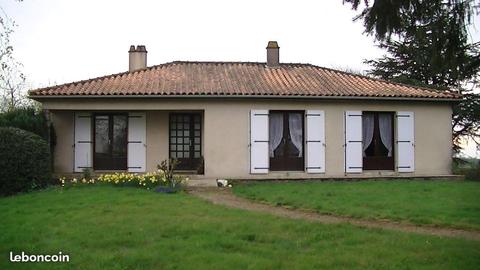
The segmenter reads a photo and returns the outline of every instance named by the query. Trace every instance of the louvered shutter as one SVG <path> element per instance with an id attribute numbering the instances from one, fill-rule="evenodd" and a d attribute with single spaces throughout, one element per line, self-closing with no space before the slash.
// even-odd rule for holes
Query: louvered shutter
<path id="1" fill-rule="evenodd" d="M 74 128 L 74 172 L 81 172 L 85 169 L 92 169 L 92 134 L 91 127 L 92 129 L 91 118 L 92 118 L 91 113 L 77 112 L 75 113 Z"/>
<path id="2" fill-rule="evenodd" d="M 128 120 L 128 172 L 146 172 L 146 118 L 145 113 L 139 112 L 129 113 Z"/>
<path id="3" fill-rule="evenodd" d="M 414 146 L 415 148 L 414 139 L 414 112 L 400 111 L 396 114 L 397 120 L 397 147 L 398 157 L 397 168 L 399 172 L 414 172 Z"/>
<path id="4" fill-rule="evenodd" d="M 350 173 L 361 173 L 363 167 L 362 130 L 362 111 L 346 111 L 345 114 L 345 172 Z"/>
<path id="5" fill-rule="evenodd" d="M 306 167 L 307 173 L 325 173 L 325 132 L 324 115 L 324 111 L 316 110 L 307 110 L 306 114 Z"/>
<path id="6" fill-rule="evenodd" d="M 268 110 L 252 110 L 250 113 L 250 172 L 253 174 L 264 174 L 268 173 L 269 169 L 269 114 Z"/>

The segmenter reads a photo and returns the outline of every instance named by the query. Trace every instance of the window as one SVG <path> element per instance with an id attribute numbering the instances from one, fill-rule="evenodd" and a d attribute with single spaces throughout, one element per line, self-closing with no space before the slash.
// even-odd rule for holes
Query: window
<path id="1" fill-rule="evenodd" d="M 201 113 L 175 113 L 170 115 L 169 141 L 170 157 L 178 159 L 180 163 L 177 167 L 178 169 L 189 170 L 196 170 L 200 164 L 201 158 L 201 135 L 202 131 L 201 126 Z"/>
<path id="2" fill-rule="evenodd" d="M 362 123 L 363 155 L 363 169 L 368 170 L 394 170 L 394 148 L 393 137 L 394 131 L 393 122 L 394 113 L 388 112 L 363 112 Z"/>
<path id="3" fill-rule="evenodd" d="M 270 111 L 269 118 L 269 145 L 270 167 L 271 170 L 278 170 L 282 171 L 286 170 L 293 171 L 304 171 L 304 111 Z"/>
<path id="4" fill-rule="evenodd" d="M 94 169 L 99 170 L 127 170 L 127 128 L 128 120 L 127 115 L 121 114 L 96 114 L 94 117 Z"/>

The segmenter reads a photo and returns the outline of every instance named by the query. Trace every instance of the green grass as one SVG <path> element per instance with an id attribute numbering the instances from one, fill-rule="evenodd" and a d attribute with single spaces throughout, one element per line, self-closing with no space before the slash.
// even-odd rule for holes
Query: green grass
<path id="1" fill-rule="evenodd" d="M 471 229 L 480 229 L 480 182 L 460 181 L 433 181 L 411 180 L 372 180 L 368 181 L 349 182 L 345 181 L 339 182 L 332 181 L 318 182 L 258 183 L 238 186 L 234 188 L 235 194 L 252 199 L 263 201 L 277 205 L 285 205 L 297 208 L 312 209 L 321 213 L 332 214 L 374 219 L 385 219 L 406 221 L 417 224 L 429 224 Z"/>
<path id="2" fill-rule="evenodd" d="M 0 269 L 231 269 L 386 269 L 477 269 L 480 264 L 480 241 L 474 241 L 426 236 L 374 229 L 357 228 L 351 225 L 327 225 L 288 219 L 216 206 L 186 194 L 165 195 L 139 189 L 101 186 L 71 188 L 67 190 L 53 189 L 0 199 Z M 31 254 L 56 254 L 60 251 L 70 255 L 70 264 L 32 264 L 10 263 L 7 258 L 10 251 L 17 253 L 24 251 Z"/>

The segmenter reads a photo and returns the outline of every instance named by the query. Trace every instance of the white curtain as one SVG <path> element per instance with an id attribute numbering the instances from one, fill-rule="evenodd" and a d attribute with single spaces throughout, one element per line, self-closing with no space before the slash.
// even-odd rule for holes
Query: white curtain
<path id="1" fill-rule="evenodd" d="M 390 114 L 379 113 L 379 125 L 381 141 L 387 149 L 388 151 L 388 157 L 392 157 L 392 119 Z"/>
<path id="2" fill-rule="evenodd" d="M 302 157 L 303 153 L 303 142 L 302 115 L 297 113 L 292 113 L 294 114 L 289 114 L 289 122 L 290 136 L 293 143 L 299 151 L 298 157 Z"/>
<path id="3" fill-rule="evenodd" d="M 281 114 L 271 113 L 269 116 L 269 151 L 270 157 L 274 157 L 274 151 L 280 144 L 283 137 L 283 115 Z"/>
<path id="4" fill-rule="evenodd" d="M 373 138 L 374 126 L 374 115 L 372 114 L 365 113 L 362 117 L 362 128 L 363 148 L 363 155 L 365 158 L 366 154 L 365 151 L 371 143 Z"/>

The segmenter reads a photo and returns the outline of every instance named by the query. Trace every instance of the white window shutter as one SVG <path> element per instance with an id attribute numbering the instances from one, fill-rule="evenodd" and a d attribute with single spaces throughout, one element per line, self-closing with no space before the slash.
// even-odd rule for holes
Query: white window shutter
<path id="1" fill-rule="evenodd" d="M 362 111 L 346 111 L 345 114 L 345 173 L 361 173 L 363 166 L 363 158 L 362 151 L 363 153 L 362 126 Z"/>
<path id="2" fill-rule="evenodd" d="M 306 114 L 306 167 L 307 173 L 325 173 L 325 136 L 324 111 L 316 110 L 307 110 Z"/>
<path id="3" fill-rule="evenodd" d="M 128 120 L 128 170 L 130 172 L 146 172 L 146 117 L 145 113 L 141 112 L 134 112 L 129 113 Z"/>
<path id="4" fill-rule="evenodd" d="M 250 172 L 253 174 L 264 174 L 268 173 L 269 169 L 269 110 L 251 110 L 250 115 Z"/>
<path id="5" fill-rule="evenodd" d="M 92 122 L 92 117 L 91 113 L 77 112 L 75 113 L 74 128 L 74 172 L 81 172 L 85 169 L 92 169 Z"/>
<path id="6" fill-rule="evenodd" d="M 406 111 L 399 111 L 396 116 L 397 118 L 397 147 L 398 157 L 397 166 L 398 172 L 413 172 L 414 170 L 414 113 Z"/>

